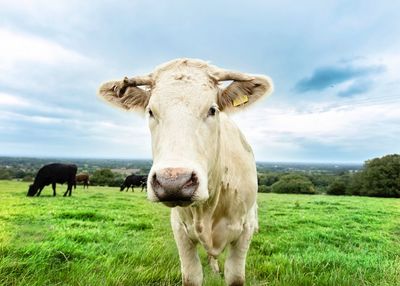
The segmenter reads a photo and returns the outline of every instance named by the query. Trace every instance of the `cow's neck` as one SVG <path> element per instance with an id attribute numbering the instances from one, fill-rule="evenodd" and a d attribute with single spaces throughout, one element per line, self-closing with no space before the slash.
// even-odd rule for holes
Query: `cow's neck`
<path id="1" fill-rule="evenodd" d="M 194 227 L 197 236 L 200 242 L 209 254 L 212 254 L 213 250 L 212 231 L 213 221 L 213 217 L 219 204 L 218 203 L 220 198 L 221 190 L 224 186 L 222 181 L 223 173 L 223 168 L 222 163 L 224 159 L 220 155 L 223 148 L 223 142 L 220 142 L 216 158 L 212 168 L 210 168 L 208 176 L 208 187 L 210 196 L 209 199 L 201 204 L 186 208 L 181 208 L 180 211 L 185 212 L 184 218 L 191 220 L 190 222 Z M 221 141 L 219 137 L 217 141 Z"/>

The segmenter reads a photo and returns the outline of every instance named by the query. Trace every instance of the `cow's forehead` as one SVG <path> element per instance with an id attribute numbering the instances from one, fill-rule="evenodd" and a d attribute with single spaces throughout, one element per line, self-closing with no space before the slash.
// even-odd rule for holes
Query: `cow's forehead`
<path id="1" fill-rule="evenodd" d="M 180 85 L 185 84 L 202 84 L 200 85 L 208 84 L 215 87 L 215 82 L 210 75 L 211 71 L 211 67 L 204 62 L 193 61 L 185 60 L 179 60 L 163 66 L 155 70 L 152 76 L 155 83 L 155 86 L 176 84 Z"/>
<path id="2" fill-rule="evenodd" d="M 183 72 L 187 74 L 195 73 L 197 74 L 201 74 L 205 76 L 209 74 L 209 73 L 216 68 L 204 61 L 195 59 L 177 59 L 163 64 L 159 66 L 153 71 L 152 76 L 155 81 L 158 81 L 161 77 L 171 73 L 179 72 Z"/>
<path id="3" fill-rule="evenodd" d="M 209 66 L 204 62 L 184 60 L 179 60 L 164 66 L 158 69 L 153 73 L 154 83 L 150 103 L 159 105 L 159 107 L 183 104 L 190 108 L 198 108 L 204 105 L 208 105 L 214 102 L 216 98 L 218 87 L 216 82 L 210 76 Z"/>

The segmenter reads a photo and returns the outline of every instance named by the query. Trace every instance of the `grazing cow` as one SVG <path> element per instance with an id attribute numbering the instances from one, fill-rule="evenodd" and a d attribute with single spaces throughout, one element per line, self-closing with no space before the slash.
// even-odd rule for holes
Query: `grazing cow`
<path id="1" fill-rule="evenodd" d="M 34 183 L 30 185 L 27 196 L 33 196 L 35 195 L 40 196 L 41 192 L 46 185 L 52 184 L 53 196 L 56 196 L 56 183 L 61 183 L 59 184 L 67 183 L 68 185 L 66 192 L 64 194 L 64 198 L 68 192 L 70 197 L 71 195 L 73 186 L 77 187 L 75 179 L 77 171 L 77 166 L 73 164 L 66 164 L 54 163 L 43 166 L 38 172 L 35 178 Z"/>
<path id="2" fill-rule="evenodd" d="M 125 187 L 127 192 L 131 187 L 133 192 L 134 191 L 134 187 L 141 187 L 141 189 L 142 193 L 144 189 L 145 189 L 147 181 L 147 175 L 136 175 L 134 174 L 127 176 L 120 188 L 120 191 L 124 191 Z"/>
<path id="3" fill-rule="evenodd" d="M 148 177 L 148 199 L 155 202 L 161 202 L 171 208 L 171 223 L 180 258 L 183 285 L 201 285 L 203 279 L 202 266 L 195 246 L 200 243 L 206 250 L 210 264 L 214 272 L 220 272 L 217 258 L 226 247 L 228 251 L 224 267 L 224 277 L 227 285 L 243 285 L 245 281 L 245 262 L 252 235 L 258 228 L 256 196 L 257 192 L 257 176 L 255 160 L 251 148 L 243 135 L 227 114 L 244 108 L 272 92 L 272 81 L 266 76 L 252 75 L 220 69 L 203 61 L 190 59 L 178 59 L 158 67 L 152 74 L 104 83 L 99 90 L 99 96 L 117 106 L 127 110 L 140 110 L 147 113 L 152 141 L 153 164 Z M 231 81 L 225 86 L 219 84 L 224 81 Z"/>
<path id="4" fill-rule="evenodd" d="M 90 183 L 89 179 L 89 175 L 86 173 L 81 173 L 77 175 L 76 176 L 76 183 L 78 183 L 82 182 L 83 184 L 83 188 L 88 188 Z"/>

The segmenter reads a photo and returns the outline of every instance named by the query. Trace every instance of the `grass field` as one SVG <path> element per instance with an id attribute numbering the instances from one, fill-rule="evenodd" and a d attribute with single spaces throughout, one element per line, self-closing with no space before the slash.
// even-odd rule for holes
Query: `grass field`
<path id="1" fill-rule="evenodd" d="M 144 193 L 120 193 L 117 188 L 92 187 L 87 191 L 79 187 L 70 198 L 61 197 L 66 186 L 58 186 L 58 196 L 54 198 L 48 186 L 42 193 L 42 197 L 26 198 L 27 183 L 0 181 L 0 285 L 180 285 L 179 259 L 169 224 L 169 209 L 161 205 L 147 202 Z M 258 194 L 260 231 L 253 239 L 248 256 L 246 270 L 247 285 L 400 285 L 400 200 L 359 197 L 343 197 L 295 195 Z M 206 262 L 206 254 L 201 251 L 205 275 L 204 285 L 224 285 L 223 278 L 213 274 Z M 224 256 L 219 260 L 222 267 Z"/>

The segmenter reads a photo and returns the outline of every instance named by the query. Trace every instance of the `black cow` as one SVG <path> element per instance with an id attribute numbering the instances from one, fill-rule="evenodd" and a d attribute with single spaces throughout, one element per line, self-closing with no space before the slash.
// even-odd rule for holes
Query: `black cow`
<path id="1" fill-rule="evenodd" d="M 73 186 L 76 187 L 75 179 L 77 171 L 77 166 L 72 164 L 63 164 L 56 163 L 52 164 L 46 165 L 39 170 L 35 178 L 34 183 L 30 185 L 27 196 L 33 196 L 35 195 L 39 196 L 44 187 L 52 183 L 53 196 L 56 196 L 56 183 L 61 183 L 59 184 L 67 183 L 68 185 L 66 192 L 64 194 L 65 197 L 69 191 L 69 196 L 71 196 L 72 188 Z"/>
<path id="2" fill-rule="evenodd" d="M 140 187 L 142 188 L 141 191 L 146 187 L 147 183 L 147 175 L 134 175 L 134 174 L 126 177 L 125 181 L 123 183 L 120 188 L 120 191 L 122 191 L 126 188 L 128 189 L 125 191 L 128 191 L 131 186 L 132 190 L 133 191 L 134 191 L 134 187 Z"/>

